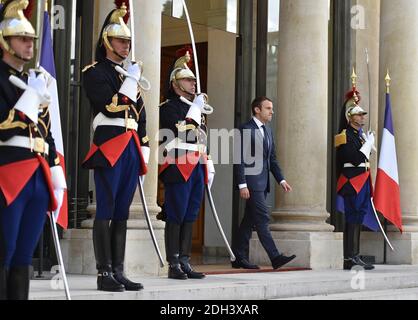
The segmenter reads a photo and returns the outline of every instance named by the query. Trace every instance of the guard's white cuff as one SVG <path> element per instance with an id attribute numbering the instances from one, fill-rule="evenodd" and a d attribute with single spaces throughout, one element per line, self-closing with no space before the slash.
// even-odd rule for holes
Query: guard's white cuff
<path id="1" fill-rule="evenodd" d="M 142 155 L 146 164 L 150 163 L 149 162 L 150 156 L 150 149 L 149 147 L 141 146 L 141 149 Z"/>
<path id="2" fill-rule="evenodd" d="M 214 165 L 213 160 L 207 160 L 207 167 L 208 173 L 216 173 Z"/>
<path id="3" fill-rule="evenodd" d="M 130 77 L 126 77 L 119 91 L 119 93 L 120 93 L 126 96 L 132 101 L 136 103 L 137 102 L 138 88 L 138 84 L 136 80 Z"/>
<path id="4" fill-rule="evenodd" d="M 280 185 L 284 185 L 282 184 L 286 183 L 286 180 L 282 180 L 280 183 Z"/>
<path id="5" fill-rule="evenodd" d="M 62 189 L 67 189 L 67 186 L 65 177 L 64 172 L 61 166 L 58 165 L 51 168 L 50 167 L 52 178 L 52 183 L 55 190 Z"/>
<path id="6" fill-rule="evenodd" d="M 198 105 L 194 104 L 192 104 L 186 116 L 186 118 L 187 118 L 194 120 L 200 127 L 201 123 L 201 109 Z"/>
<path id="7" fill-rule="evenodd" d="M 39 95 L 33 88 L 27 87 L 27 88 L 19 99 L 14 107 L 16 110 L 20 111 L 26 115 L 33 123 L 37 124 L 38 122 L 39 108 L 41 104 L 41 100 Z"/>
<path id="8" fill-rule="evenodd" d="M 368 142 L 366 142 L 362 147 L 360 150 L 360 152 L 361 152 L 365 155 L 368 160 L 370 159 L 370 156 L 372 148 L 372 144 Z"/>
<path id="9" fill-rule="evenodd" d="M 240 184 L 239 187 L 240 190 L 248 188 L 247 184 Z"/>

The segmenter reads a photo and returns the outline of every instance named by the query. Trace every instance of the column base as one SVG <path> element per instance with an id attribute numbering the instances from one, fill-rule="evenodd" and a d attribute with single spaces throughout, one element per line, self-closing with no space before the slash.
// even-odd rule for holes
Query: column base
<path id="1" fill-rule="evenodd" d="M 384 236 L 379 232 L 363 231 L 361 232 L 360 251 L 360 255 L 365 256 L 371 256 L 375 257 L 375 260 L 377 264 L 383 263 L 384 259 Z M 391 250 L 388 246 L 387 248 L 387 252 Z"/>
<path id="2" fill-rule="evenodd" d="M 418 265 L 418 232 L 407 232 L 402 234 L 399 232 L 388 232 L 387 234 L 389 239 L 395 250 L 393 252 L 388 245 L 386 250 L 387 254 L 387 259 L 386 263 L 390 265 Z M 377 263 L 383 263 L 384 259 L 384 240 L 383 235 L 379 232 L 363 232 L 361 238 L 362 239 L 361 246 L 361 254 L 375 256 Z"/>
<path id="3" fill-rule="evenodd" d="M 167 268 L 160 268 L 160 264 L 150 237 L 148 229 L 128 229 L 125 258 L 125 271 L 128 276 L 158 276 L 167 274 Z M 62 252 L 67 272 L 71 274 L 93 275 L 97 274 L 91 229 L 72 229 L 64 232 L 64 237 L 61 241 Z M 164 230 L 160 229 L 154 229 L 155 233 L 163 258 L 165 259 Z"/>
<path id="4" fill-rule="evenodd" d="M 387 253 L 387 263 L 397 265 L 405 264 L 410 265 L 418 265 L 418 232 L 409 232 L 402 234 L 399 232 L 389 232 L 388 236 L 395 250 L 396 251 L 392 251 L 388 246 Z"/>
<path id="5" fill-rule="evenodd" d="M 343 234 L 330 232 L 272 232 L 272 236 L 280 252 L 286 255 L 296 254 L 297 258 L 287 265 L 289 267 L 294 267 L 316 269 L 342 269 L 343 265 Z M 250 242 L 250 262 L 263 265 L 271 265 L 271 261 L 261 244 L 255 232 Z"/>

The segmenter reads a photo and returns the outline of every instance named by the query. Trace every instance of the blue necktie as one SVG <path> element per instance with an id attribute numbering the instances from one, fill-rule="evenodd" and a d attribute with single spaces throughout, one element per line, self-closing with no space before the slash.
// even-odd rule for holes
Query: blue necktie
<path id="1" fill-rule="evenodd" d="M 269 149 L 268 138 L 266 127 L 263 125 L 260 127 L 263 129 L 264 135 L 263 143 L 263 147 L 266 152 L 268 152 Z"/>

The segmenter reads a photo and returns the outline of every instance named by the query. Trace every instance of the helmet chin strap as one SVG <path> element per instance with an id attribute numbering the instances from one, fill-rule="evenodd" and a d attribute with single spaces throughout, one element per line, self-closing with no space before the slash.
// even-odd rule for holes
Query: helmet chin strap
<path id="1" fill-rule="evenodd" d="M 364 124 L 362 124 L 356 121 L 352 120 L 351 123 L 354 124 L 354 125 L 359 127 L 362 128 L 366 125 Z"/>
<path id="2" fill-rule="evenodd" d="M 17 59 L 18 59 L 26 63 L 30 62 L 32 60 L 30 59 L 23 58 L 23 57 L 18 55 L 15 50 L 11 47 L 11 43 L 7 40 L 5 38 L 5 40 L 7 47 L 3 49 L 6 51 L 10 54 Z"/>
<path id="3" fill-rule="evenodd" d="M 26 63 L 30 62 L 31 60 L 32 59 L 27 59 L 17 55 L 18 54 L 14 53 L 13 56 L 18 59 Z"/>
<path id="4" fill-rule="evenodd" d="M 124 61 L 129 57 L 124 57 L 117 52 L 117 51 L 112 48 L 112 52 L 117 56 Z"/>
<path id="5" fill-rule="evenodd" d="M 176 82 L 175 80 L 176 85 L 179 89 L 180 90 L 188 95 L 191 95 L 189 96 L 193 97 L 197 95 L 194 93 L 192 93 L 188 91 L 176 80 Z"/>

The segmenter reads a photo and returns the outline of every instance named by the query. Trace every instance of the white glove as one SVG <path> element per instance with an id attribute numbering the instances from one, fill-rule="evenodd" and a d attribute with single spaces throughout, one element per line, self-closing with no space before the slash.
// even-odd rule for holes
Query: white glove
<path id="1" fill-rule="evenodd" d="M 135 102 L 137 101 L 138 89 L 138 82 L 140 81 L 142 74 L 141 66 L 138 64 L 130 64 L 128 67 L 127 71 L 125 71 L 121 68 L 117 66 L 117 71 L 122 73 L 126 78 L 125 79 L 119 91 L 119 93 L 120 93 L 128 97 L 131 101 Z M 121 72 L 120 68 L 121 69 L 125 72 Z"/>
<path id="2" fill-rule="evenodd" d="M 39 107 L 42 105 L 47 105 L 51 102 L 51 97 L 47 87 L 47 82 L 45 76 L 41 72 L 37 77 L 34 70 L 30 70 L 30 72 L 28 80 L 28 84 L 25 83 L 20 79 L 15 76 L 10 76 L 9 81 L 18 87 L 25 91 L 20 98 L 14 107 L 15 109 L 24 113 L 30 120 L 36 124 L 38 123 Z"/>
<path id="3" fill-rule="evenodd" d="M 51 168 L 52 183 L 54 190 L 54 194 L 57 201 L 58 206 L 56 211 L 57 215 L 58 215 L 62 206 L 63 202 L 65 189 L 67 189 L 67 186 L 65 176 L 62 167 L 58 165 L 59 166 L 56 166 Z M 54 217 L 56 220 L 57 216 Z"/>
<path id="4" fill-rule="evenodd" d="M 186 117 L 187 118 L 194 120 L 200 127 L 202 118 L 201 120 L 202 111 L 204 111 L 205 103 L 205 96 L 201 94 L 201 95 L 196 96 L 193 102 L 190 107 Z"/>
<path id="5" fill-rule="evenodd" d="M 212 160 L 207 160 L 208 179 L 208 183 L 209 189 L 211 189 L 214 179 L 216 173 L 213 162 Z"/>
<path id="6" fill-rule="evenodd" d="M 141 150 L 143 157 L 144 160 L 147 165 L 149 163 L 150 155 L 150 149 L 149 147 L 141 146 Z"/>
<path id="7" fill-rule="evenodd" d="M 147 165 L 149 163 L 150 153 L 150 149 L 149 147 L 141 146 L 141 150 L 144 161 Z M 143 176 L 139 176 L 141 182 L 143 186 L 145 182 L 145 175 L 141 175 Z"/>
<path id="8" fill-rule="evenodd" d="M 57 209 L 54 213 L 54 217 L 55 223 L 57 220 L 63 203 L 64 195 L 65 190 L 63 189 L 54 189 L 54 195 L 57 201 Z"/>
<path id="9" fill-rule="evenodd" d="M 368 132 L 367 134 L 363 133 L 363 139 L 366 141 L 360 150 L 366 157 L 369 161 L 371 152 L 373 149 L 376 153 L 377 150 L 375 146 L 375 137 L 373 132 Z"/>

